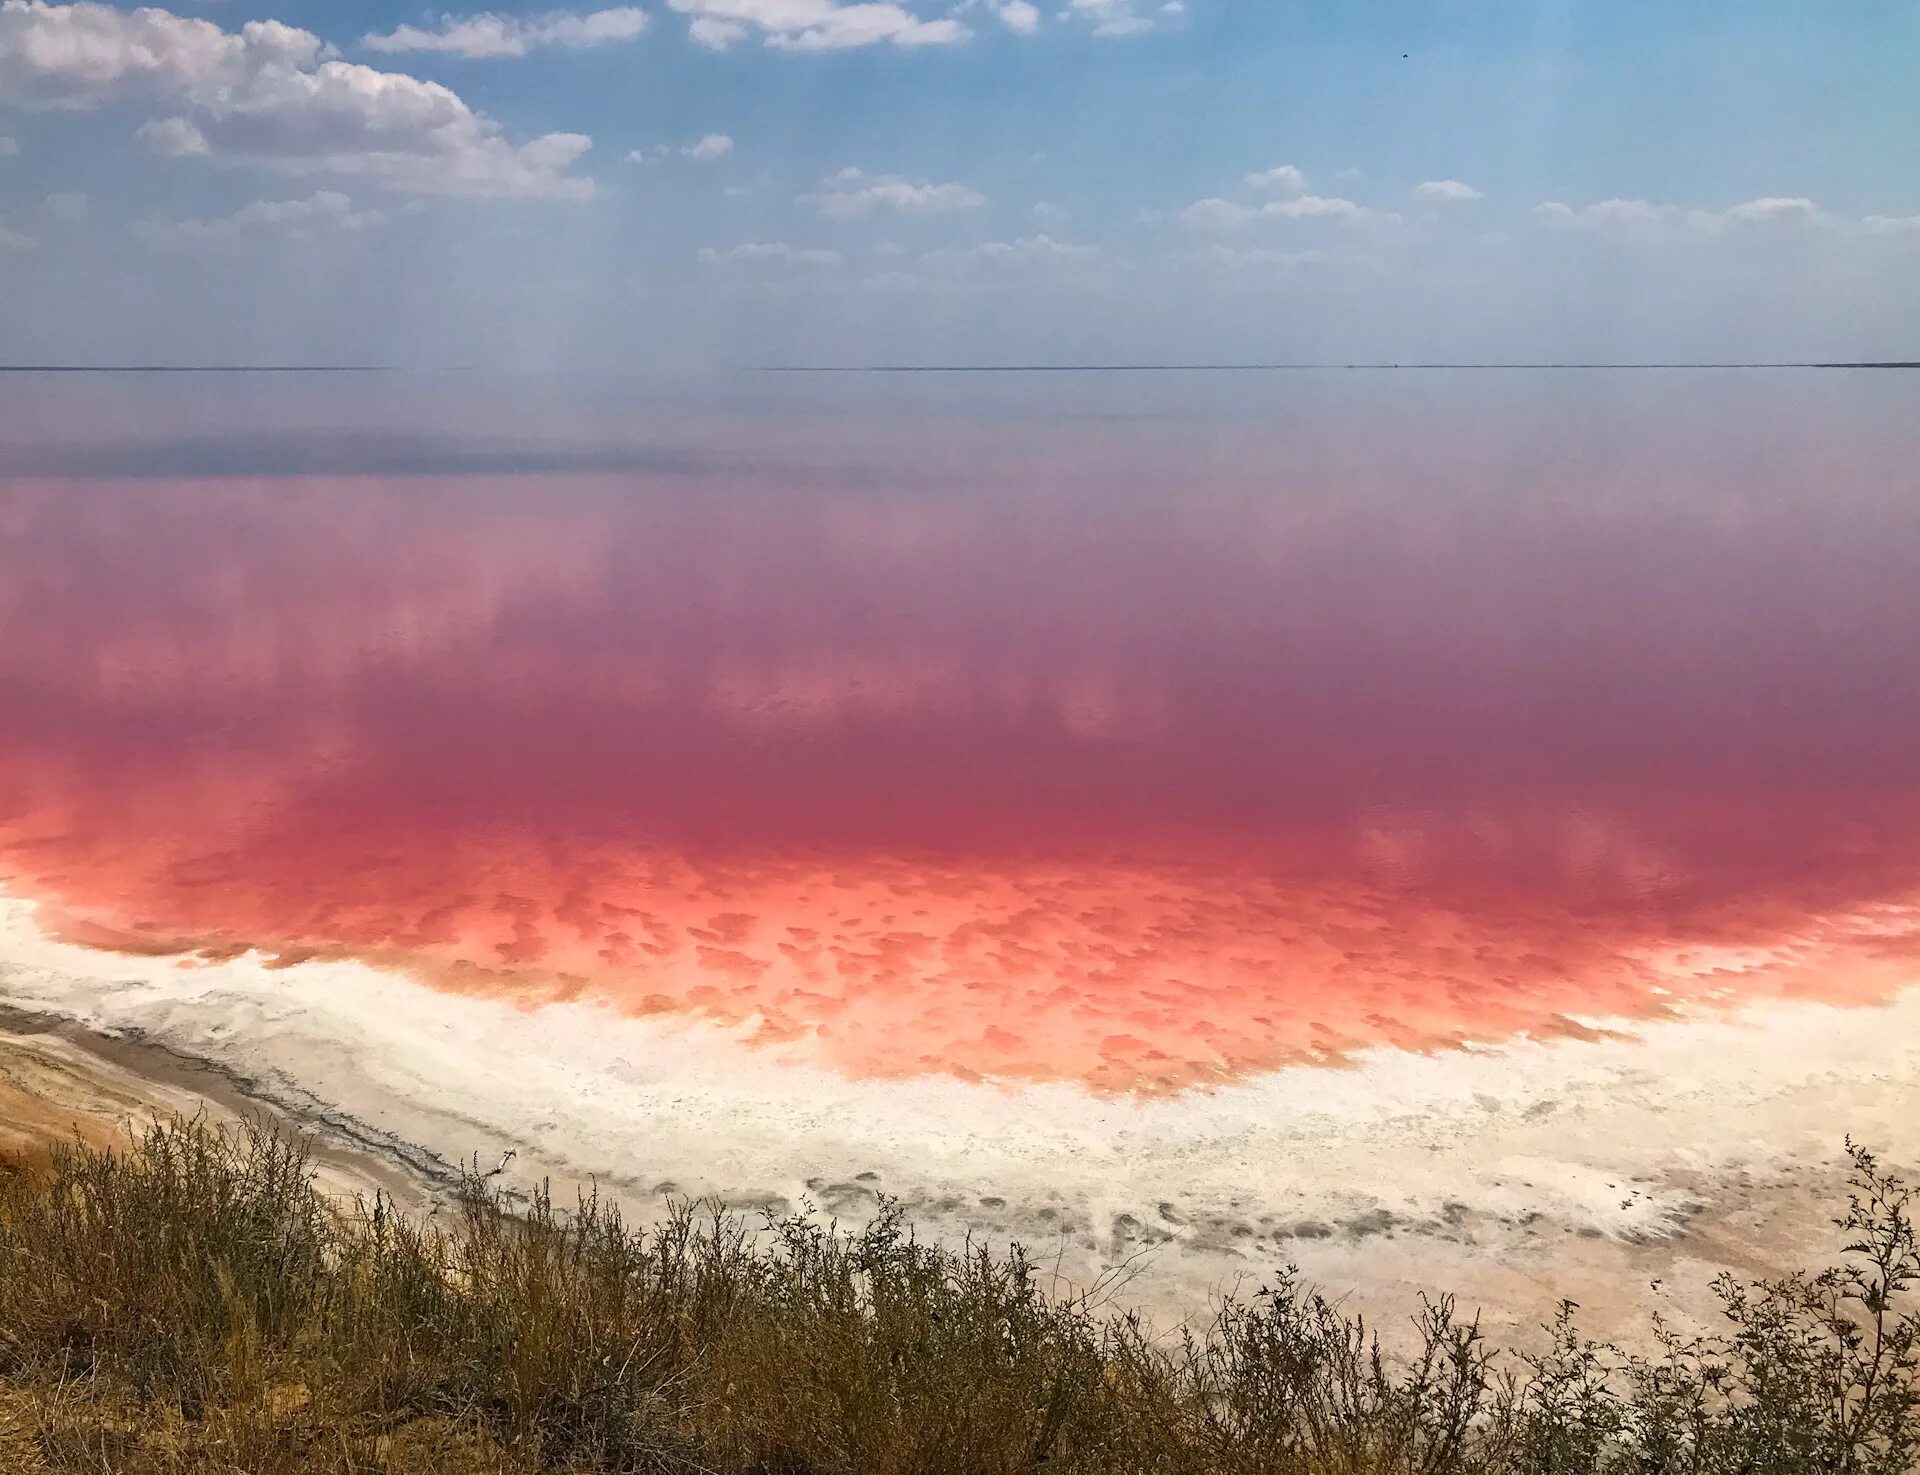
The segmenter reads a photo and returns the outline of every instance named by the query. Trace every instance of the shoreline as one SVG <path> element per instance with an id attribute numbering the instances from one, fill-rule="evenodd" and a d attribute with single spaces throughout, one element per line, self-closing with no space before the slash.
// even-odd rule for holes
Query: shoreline
<path id="1" fill-rule="evenodd" d="M 221 1127 L 256 1118 L 309 1139 L 321 1186 L 335 1198 L 369 1197 L 376 1191 L 405 1207 L 418 1209 L 429 1203 L 434 1189 L 453 1182 L 454 1168 L 436 1160 L 410 1144 L 384 1139 L 340 1112 L 302 1113 L 221 1067 L 150 1041 L 91 1030 L 59 1015 L 0 1004 L 0 1157 L 32 1162 L 59 1141 L 77 1138 L 93 1146 L 124 1145 L 152 1122 L 200 1116 Z"/>
<path id="2" fill-rule="evenodd" d="M 624 1020 L 579 1004 L 528 1010 L 442 994 L 402 976 L 337 961 L 269 970 L 245 956 L 182 969 L 180 958 L 123 956 L 51 941 L 33 927 L 30 904 L 0 903 L 0 1091 L 26 1078 L 18 1064 L 31 1058 L 51 1113 L 91 1090 L 95 1126 L 139 1112 L 204 1109 L 221 1121 L 259 1112 L 312 1135 L 332 1192 L 386 1191 L 413 1208 L 429 1207 L 461 1158 L 517 1152 L 508 1186 L 596 1184 L 641 1218 L 659 1213 L 670 1196 L 713 1197 L 745 1211 L 813 1205 L 846 1223 L 863 1219 L 886 1193 L 931 1237 L 1019 1240 L 1077 1284 L 1122 1272 L 1120 1300 L 1163 1322 L 1204 1318 L 1211 1297 L 1286 1263 L 1371 1315 L 1404 1317 L 1423 1293 L 1453 1293 L 1506 1339 L 1525 1338 L 1563 1298 L 1579 1301 L 1590 1332 L 1630 1333 L 1652 1303 L 1682 1326 L 1713 1315 L 1706 1285 L 1720 1269 L 1761 1276 L 1826 1263 L 1835 1248 L 1828 1224 L 1846 1132 L 1904 1165 L 1920 1157 L 1911 1121 L 1920 1098 L 1920 986 L 1878 1007 L 1766 1004 L 1739 1016 L 1589 1024 L 1589 1037 L 1483 1045 L 1426 1056 L 1383 1051 L 1343 1069 L 1299 1069 L 1159 1102 L 1099 1099 L 1082 1092 L 939 1081 L 845 1082 L 694 1023 Z"/>

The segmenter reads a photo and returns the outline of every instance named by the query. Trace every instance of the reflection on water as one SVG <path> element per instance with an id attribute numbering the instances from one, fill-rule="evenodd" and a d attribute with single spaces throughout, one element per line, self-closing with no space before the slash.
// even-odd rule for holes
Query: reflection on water
<path id="1" fill-rule="evenodd" d="M 0 881 L 42 900 L 68 936 L 116 947 L 342 953 L 400 962 L 443 986 L 744 1021 L 849 1073 L 1069 1077 L 1112 1088 L 1176 1086 L 1385 1043 L 1427 1047 L 1779 991 L 1864 1000 L 1912 977 L 1911 944 L 1882 920 L 1920 895 L 1919 501 L 1890 406 L 1843 448 L 1804 402 L 1555 399 L 1518 406 L 1479 387 L 1394 417 L 1373 402 L 1229 418 L 983 412 L 967 419 L 715 412 L 700 447 L 593 473 L 156 476 L 100 481 L 43 449 L 39 474 L 0 482 Z"/>

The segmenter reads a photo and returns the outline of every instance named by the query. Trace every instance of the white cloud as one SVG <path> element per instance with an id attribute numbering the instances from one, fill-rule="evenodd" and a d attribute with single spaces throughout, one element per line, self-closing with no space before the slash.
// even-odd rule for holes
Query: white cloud
<path id="1" fill-rule="evenodd" d="M 1749 222 L 1781 222 L 1800 223 L 1811 222 L 1820 218 L 1821 213 L 1810 199 L 1803 197 L 1763 197 L 1732 206 L 1726 213 L 1730 220 Z"/>
<path id="2" fill-rule="evenodd" d="M 1247 174 L 1245 180 L 1246 185 L 1259 190 L 1296 194 L 1305 191 L 1307 183 L 1304 173 L 1294 165 L 1282 164 L 1266 170 Z"/>
<path id="3" fill-rule="evenodd" d="M 10 157 L 17 156 L 19 152 L 19 146 L 16 140 L 10 136 L 0 134 L 0 157 Z"/>
<path id="4" fill-rule="evenodd" d="M 83 222 L 89 217 L 91 209 L 89 198 L 84 194 L 77 192 L 58 192 L 48 196 L 43 205 L 48 214 L 60 221 L 71 224 Z"/>
<path id="5" fill-rule="evenodd" d="M 921 260 L 924 265 L 935 267 L 974 267 L 1011 268 L 1085 265 L 1102 259 L 1105 253 L 1099 247 L 1071 244 L 1042 233 L 1011 241 L 986 243 L 964 248 L 945 248 L 923 254 Z"/>
<path id="6" fill-rule="evenodd" d="M 672 9 L 690 17 L 689 34 L 697 44 L 721 51 L 751 34 L 759 34 L 769 47 L 801 51 L 835 50 L 884 43 L 906 46 L 947 45 L 964 41 L 970 33 L 953 17 L 926 20 L 890 0 L 871 0 L 842 4 L 834 0 L 667 0 Z"/>
<path id="7" fill-rule="evenodd" d="M 1198 201 L 1181 211 L 1179 218 L 1186 226 L 1207 230 L 1226 230 L 1260 219 L 1348 221 L 1355 222 L 1377 218 L 1371 210 L 1347 198 L 1304 195 L 1297 198 L 1250 206 L 1216 197 Z"/>
<path id="8" fill-rule="evenodd" d="M 0 250 L 20 250 L 31 249 L 35 243 L 32 238 L 12 230 L 7 227 L 3 218 L 0 218 Z"/>
<path id="9" fill-rule="evenodd" d="M 252 21 L 231 34 L 210 21 L 180 17 L 155 7 L 126 12 L 87 0 L 66 6 L 40 0 L 4 0 L 0 5 L 0 102 L 31 109 L 84 110 L 142 87 L 166 94 L 213 93 L 224 87 L 240 85 L 267 68 L 311 68 L 324 59 L 325 48 L 313 34 L 273 21 Z"/>
<path id="10" fill-rule="evenodd" d="M 178 158 L 204 156 L 210 152 L 210 146 L 198 127 L 185 118 L 173 117 L 145 122 L 136 131 L 136 137 L 159 157 Z"/>
<path id="11" fill-rule="evenodd" d="M 1633 198 L 1614 197 L 1576 208 L 1559 201 L 1545 202 L 1535 208 L 1535 219 L 1550 227 L 1648 237 L 1669 233 L 1704 232 L 1717 228 L 1724 221 L 1718 212 L 1695 210 Z"/>
<path id="12" fill-rule="evenodd" d="M 528 17 L 506 16 L 491 12 L 462 17 L 442 16 L 433 30 L 403 25 L 388 33 L 363 35 L 361 46 L 380 53 L 427 52 L 447 53 L 474 59 L 516 58 L 538 48 L 586 49 L 635 40 L 648 25 L 648 12 L 636 7 L 618 7 L 582 14 L 559 11 Z"/>
<path id="13" fill-rule="evenodd" d="M 39 0 L 0 0 L 0 101 L 33 108 L 79 110 L 125 100 L 161 103 L 168 111 L 139 130 L 148 147 L 172 157 L 198 155 L 290 174 L 353 177 L 397 191 L 419 194 L 584 199 L 592 195 L 592 181 L 567 173 L 591 144 L 583 135 L 554 133 L 515 146 L 492 122 L 442 85 L 337 59 L 313 34 L 275 22 L 249 21 L 236 32 L 153 8 L 124 12 L 86 0 L 64 6 Z"/>
<path id="14" fill-rule="evenodd" d="M 740 263 L 819 267 L 837 266 L 843 260 L 839 252 L 815 248 L 798 248 L 783 242 L 748 242 L 724 249 L 704 248 L 698 253 L 698 259 L 702 264 L 714 265 Z"/>
<path id="15" fill-rule="evenodd" d="M 1223 273 L 1287 273 L 1328 264 L 1337 258 L 1323 250 L 1289 251 L 1259 247 L 1243 247 L 1214 243 L 1193 250 L 1176 253 L 1172 259 L 1178 264 L 1190 268 L 1204 268 Z"/>
<path id="16" fill-rule="evenodd" d="M 1456 179 L 1427 180 L 1416 186 L 1413 192 L 1413 199 L 1423 203 L 1457 203 L 1474 201 L 1483 198 L 1482 192 L 1474 187 Z"/>
<path id="17" fill-rule="evenodd" d="M 1013 240 L 987 242 L 968 247 L 939 248 L 920 255 L 916 271 L 889 270 L 865 281 L 866 288 L 894 294 L 937 294 L 948 297 L 974 297 L 1028 285 L 1041 286 L 1049 292 L 1076 287 L 1102 288 L 1112 283 L 1117 272 L 1125 270 L 1129 263 L 1100 247 L 1070 243 L 1043 233 Z"/>
<path id="18" fill-rule="evenodd" d="M 1718 210 L 1658 203 L 1635 198 L 1616 197 L 1577 207 L 1558 201 L 1544 202 L 1534 208 L 1535 218 L 1547 226 L 1603 232 L 1650 239 L 1666 236 L 1711 235 L 1732 228 L 1824 226 L 1835 221 L 1807 197 L 1761 197 Z"/>
<path id="19" fill-rule="evenodd" d="M 994 11 L 1000 21 L 1009 29 L 1020 34 L 1031 34 L 1039 29 L 1041 18 L 1038 8 L 1027 0 L 1004 0 L 994 6 Z"/>
<path id="20" fill-rule="evenodd" d="M 796 203 L 817 209 L 824 217 L 840 220 L 857 218 L 882 209 L 912 214 L 945 213 L 979 208 L 986 203 L 985 196 L 970 186 L 953 182 L 933 184 L 910 181 L 897 176 L 870 176 L 856 168 L 847 168 L 828 179 L 825 190 L 799 196 Z"/>
<path id="21" fill-rule="evenodd" d="M 1218 197 L 1213 197 L 1194 202 L 1181 211 L 1179 217 L 1181 223 L 1193 228 L 1211 230 L 1224 230 L 1243 224 L 1259 215 L 1258 207 L 1250 207 Z"/>
<path id="22" fill-rule="evenodd" d="M 698 162 L 712 162 L 731 154 L 736 146 L 728 135 L 713 133 L 702 136 L 692 144 L 676 147 L 658 143 L 650 149 L 633 149 L 626 156 L 628 162 L 644 165 L 675 155 Z"/>
<path id="23" fill-rule="evenodd" d="M 1116 38 L 1145 34 L 1160 25 L 1180 21 L 1187 11 L 1183 0 L 1167 0 L 1155 6 L 1148 0 L 1069 0 L 1067 12 L 1092 22 L 1094 36 Z"/>
<path id="24" fill-rule="evenodd" d="M 1879 215 L 1871 215 L 1864 218 L 1862 224 L 1869 233 L 1879 235 L 1920 235 L 1920 215 L 1894 217 Z"/>
<path id="25" fill-rule="evenodd" d="M 1268 217 L 1290 219 L 1329 219 L 1358 220 L 1372 217 L 1373 212 L 1349 199 L 1341 197 L 1308 196 L 1282 202 L 1272 202 L 1262 207 L 1260 213 Z"/>
<path id="26" fill-rule="evenodd" d="M 323 236 L 354 233 L 385 222 L 385 216 L 377 210 L 355 210 L 348 196 L 323 190 L 305 199 L 254 202 L 226 216 L 208 220 L 145 220 L 132 226 L 136 234 L 154 246 L 176 249 L 223 245 L 246 240 L 312 240 Z"/>

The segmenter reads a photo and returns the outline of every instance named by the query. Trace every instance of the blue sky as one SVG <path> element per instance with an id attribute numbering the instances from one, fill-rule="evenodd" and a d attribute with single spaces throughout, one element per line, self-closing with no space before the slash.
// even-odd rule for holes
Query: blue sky
<path id="1" fill-rule="evenodd" d="M 1325 0 L 647 0 L 635 6 L 435 11 L 387 3 L 229 0 L 158 10 L 0 0 L 0 359 L 331 360 L 651 370 L 761 362 L 1911 356 L 1920 348 L 1920 3 L 1706 0 L 1702 3 Z"/>

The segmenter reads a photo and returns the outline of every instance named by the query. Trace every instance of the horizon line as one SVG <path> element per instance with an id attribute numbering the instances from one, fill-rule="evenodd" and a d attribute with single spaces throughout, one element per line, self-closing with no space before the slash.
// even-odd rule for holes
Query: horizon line
<path id="1" fill-rule="evenodd" d="M 382 373 L 395 371 L 392 366 L 367 364 L 210 364 L 202 365 L 180 364 L 0 364 L 0 373 L 30 374 L 93 373 Z"/>
<path id="2" fill-rule="evenodd" d="M 1857 369 L 1920 370 L 1920 360 L 1837 360 L 1833 361 L 1537 361 L 1297 362 L 1256 363 L 980 364 L 755 365 L 754 372 L 809 374 L 1013 373 L 1264 372 L 1596 370 L 1846 370 Z"/>
<path id="3" fill-rule="evenodd" d="M 771 374 L 960 374 L 1386 372 L 1458 371 L 1615 371 L 1920 370 L 1920 359 L 1907 360 L 1605 361 L 1524 361 L 1186 362 L 924 364 L 904 363 L 840 364 L 757 364 L 742 366 L 745 372 Z M 485 372 L 475 365 L 417 366 L 375 364 L 36 364 L 0 364 L 0 374 L 352 374 Z"/>

